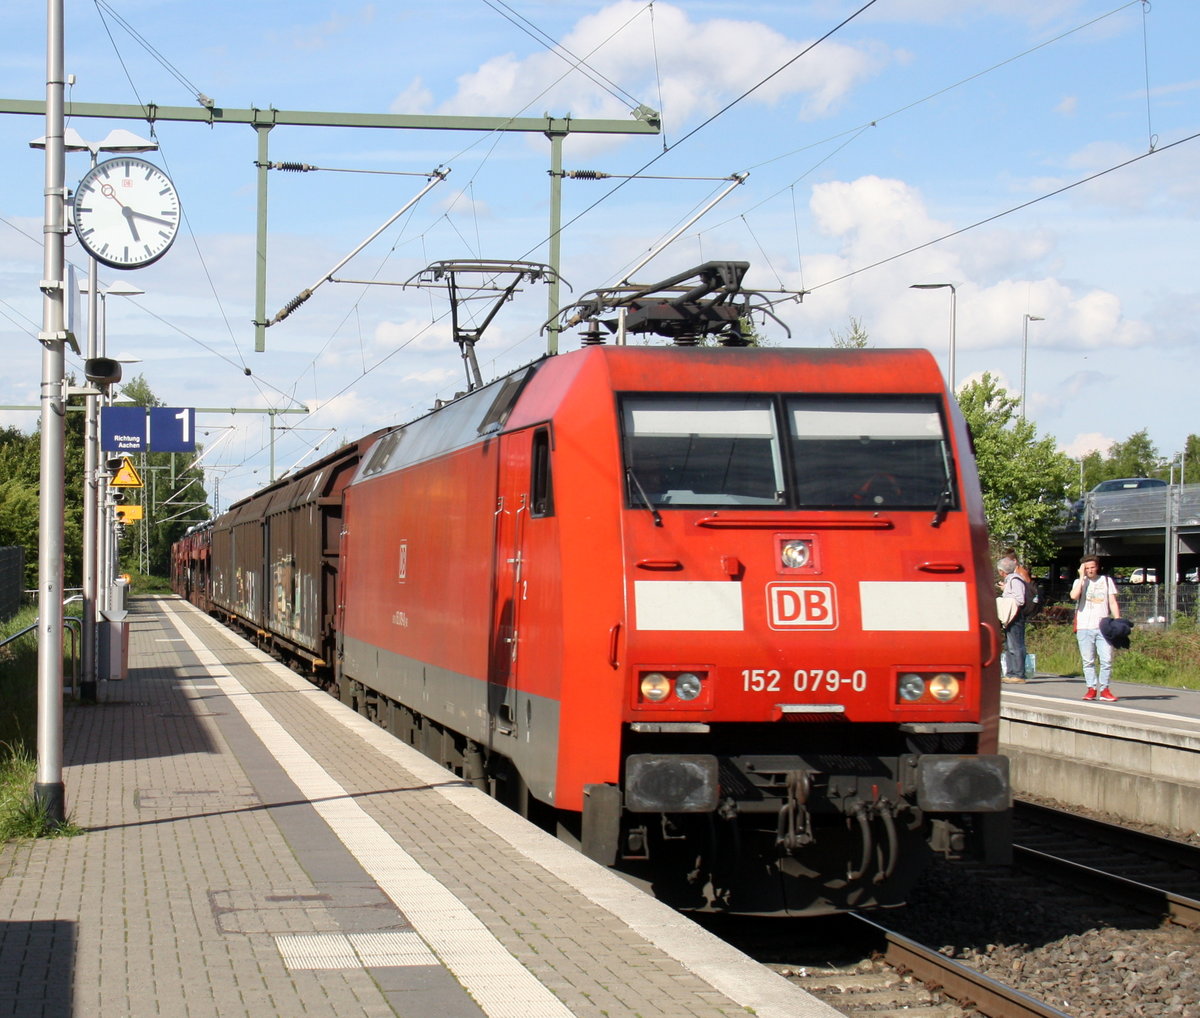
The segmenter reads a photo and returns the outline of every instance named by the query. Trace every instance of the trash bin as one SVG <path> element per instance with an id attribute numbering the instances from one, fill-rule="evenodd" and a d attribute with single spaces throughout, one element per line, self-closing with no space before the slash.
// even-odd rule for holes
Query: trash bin
<path id="1" fill-rule="evenodd" d="M 98 625 L 99 630 L 98 679 L 125 680 L 128 674 L 128 612 L 123 610 L 104 610 L 100 612 L 101 620 Z"/>

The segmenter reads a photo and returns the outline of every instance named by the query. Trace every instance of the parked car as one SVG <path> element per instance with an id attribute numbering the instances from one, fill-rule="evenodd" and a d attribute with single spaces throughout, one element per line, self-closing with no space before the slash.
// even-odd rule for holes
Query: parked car
<path id="1" fill-rule="evenodd" d="M 1157 583 L 1158 581 L 1156 568 L 1152 567 L 1148 568 L 1138 567 L 1131 574 L 1128 582 L 1132 584 Z"/>
<path id="2" fill-rule="evenodd" d="M 1109 479 L 1100 482 L 1092 488 L 1089 494 L 1092 498 L 1093 504 L 1097 504 L 1096 496 L 1107 496 L 1126 493 L 1144 489 L 1167 487 L 1167 482 L 1157 478 L 1141 477 L 1143 478 L 1127 478 Z M 1074 501 L 1068 511 L 1067 528 L 1082 529 L 1083 516 L 1086 499 Z"/>

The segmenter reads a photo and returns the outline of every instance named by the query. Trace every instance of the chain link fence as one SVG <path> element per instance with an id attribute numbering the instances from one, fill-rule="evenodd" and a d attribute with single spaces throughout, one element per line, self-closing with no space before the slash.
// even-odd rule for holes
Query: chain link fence
<path id="1" fill-rule="evenodd" d="M 1165 624 L 1172 615 L 1168 610 L 1168 592 L 1165 584 L 1155 583 L 1132 584 L 1119 582 L 1117 586 L 1118 598 L 1123 616 L 1140 625 Z M 1174 620 L 1188 618 L 1200 625 L 1200 583 L 1179 582 L 1176 586 Z M 1067 620 L 1073 615 L 1074 603 L 1069 599 L 1070 583 L 1062 582 L 1043 590 L 1045 613 L 1058 620 Z"/>

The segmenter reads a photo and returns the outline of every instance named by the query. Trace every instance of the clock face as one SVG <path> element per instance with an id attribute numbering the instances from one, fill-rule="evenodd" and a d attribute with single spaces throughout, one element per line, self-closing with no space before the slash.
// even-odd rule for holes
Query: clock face
<path id="1" fill-rule="evenodd" d="M 121 156 L 97 164 L 80 181 L 74 196 L 74 227 L 80 243 L 98 261 L 115 268 L 136 268 L 152 264 L 169 249 L 179 230 L 181 215 L 179 199 L 173 184 L 163 170 L 143 159 Z"/>

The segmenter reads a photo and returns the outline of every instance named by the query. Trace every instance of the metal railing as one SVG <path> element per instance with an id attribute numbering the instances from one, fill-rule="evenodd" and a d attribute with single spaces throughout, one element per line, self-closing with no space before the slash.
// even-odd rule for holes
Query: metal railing
<path id="1" fill-rule="evenodd" d="M 72 696 L 79 691 L 81 662 L 79 650 L 82 637 L 82 619 L 64 615 L 63 624 L 70 639 L 71 683 L 63 686 Z M 38 628 L 40 617 L 35 617 L 33 623 L 8 637 L 0 641 L 0 650 Z M 80 599 L 79 595 L 64 600 L 64 606 Z"/>

